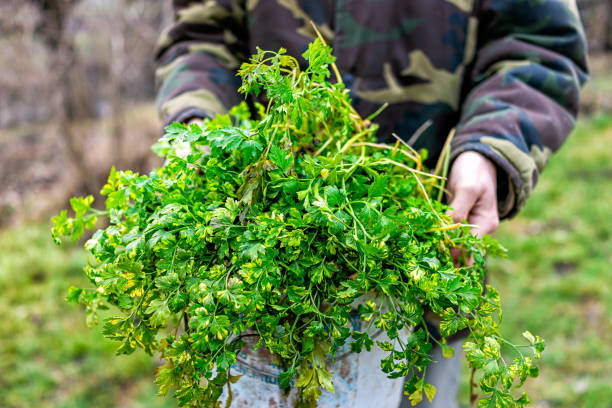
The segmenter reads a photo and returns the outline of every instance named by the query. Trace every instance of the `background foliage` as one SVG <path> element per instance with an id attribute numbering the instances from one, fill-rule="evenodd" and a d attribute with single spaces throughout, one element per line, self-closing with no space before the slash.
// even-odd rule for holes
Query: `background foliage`
<path id="1" fill-rule="evenodd" d="M 88 331 L 82 310 L 63 301 L 70 284 L 86 283 L 80 268 L 86 256 L 79 247 L 57 248 L 49 238 L 47 216 L 67 206 L 67 197 L 101 188 L 94 182 L 88 187 L 83 181 L 107 174 L 118 146 L 125 152 L 123 168 L 145 170 L 159 163 L 148 148 L 161 134 L 151 100 L 153 92 L 150 52 L 163 22 L 165 2 L 102 0 L 81 0 L 69 11 L 65 35 L 73 44 L 79 63 L 70 65 L 73 78 L 82 78 L 72 97 L 89 102 L 67 122 L 88 169 L 81 172 L 60 129 L 58 87 L 51 52 L 38 29 L 44 18 L 39 5 L 53 2 L 8 0 L 0 3 L 0 240 L 0 407 L 174 407 L 173 400 L 156 397 L 152 379 L 157 362 L 141 354 L 118 358 L 114 357 L 115 344 L 102 338 L 100 327 Z M 577 407 L 610 408 L 612 404 L 612 316 L 612 222 L 608 211 L 612 197 L 609 181 L 612 177 L 612 115 L 612 77 L 608 52 L 612 43 L 609 2 L 580 0 L 591 39 L 593 78 L 584 92 L 583 118 L 574 134 L 545 170 L 531 199 L 519 218 L 503 223 L 496 237 L 510 250 L 509 259 L 491 262 L 492 282 L 500 291 L 505 312 L 504 329 L 508 334 L 526 328 L 548 339 L 540 376 L 526 385 L 536 407 Z M 128 54 L 115 44 L 115 53 L 129 57 L 122 74 L 111 76 L 113 31 L 122 18 L 129 22 L 121 36 L 139 52 Z M 122 118 L 128 118 L 138 132 L 115 133 Z M 113 87 L 122 89 L 118 101 L 123 108 L 112 109 Z M 143 78 L 135 82 L 135 72 Z"/>
<path id="2" fill-rule="evenodd" d="M 612 116 L 603 115 L 582 122 L 561 152 L 553 158 L 524 212 L 513 221 L 502 224 L 497 237 L 510 250 L 509 259 L 491 262 L 492 282 L 501 291 L 505 316 L 503 327 L 507 333 L 518 333 L 522 327 L 538 333 L 550 341 L 543 358 L 540 377 L 526 383 L 535 407 L 572 407 L 609 408 L 612 358 L 612 275 L 608 272 L 612 258 L 612 223 L 607 215 L 612 191 L 607 185 L 612 173 L 612 150 L 605 148 L 612 143 Z M 99 328 L 87 330 L 83 311 L 62 302 L 68 287 L 75 282 L 86 283 L 80 268 L 84 260 L 84 251 L 76 247 L 69 249 L 57 247 L 50 240 L 46 221 L 3 231 L 0 235 L 0 315 L 4 316 L 0 329 L 0 389 L 0 407 L 106 407 L 171 407 L 172 401 L 155 397 L 152 380 L 156 362 L 140 354 L 118 358 L 114 356 L 115 344 L 102 338 Z"/>

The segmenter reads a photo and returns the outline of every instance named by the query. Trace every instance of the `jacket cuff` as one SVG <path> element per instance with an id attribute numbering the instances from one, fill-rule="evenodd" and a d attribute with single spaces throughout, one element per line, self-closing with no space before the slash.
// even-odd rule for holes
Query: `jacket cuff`
<path id="1" fill-rule="evenodd" d="M 184 121 L 195 118 L 213 117 L 218 114 L 223 114 L 227 113 L 227 109 L 219 97 L 210 90 L 206 89 L 195 89 L 172 95 L 166 99 L 158 99 L 156 103 L 158 107 L 159 114 L 162 119 L 163 124 L 167 125 L 175 121 Z"/>
<path id="2" fill-rule="evenodd" d="M 163 122 L 163 128 L 175 122 L 186 123 L 193 119 L 202 119 L 211 117 L 205 111 L 199 108 L 195 107 L 187 107 L 176 112 L 166 117 Z"/>

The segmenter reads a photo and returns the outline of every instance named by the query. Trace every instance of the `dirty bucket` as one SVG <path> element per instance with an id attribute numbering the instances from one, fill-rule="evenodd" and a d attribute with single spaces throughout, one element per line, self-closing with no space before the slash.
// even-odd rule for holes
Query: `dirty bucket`
<path id="1" fill-rule="evenodd" d="M 370 352 L 353 353 L 350 349 L 350 340 L 342 347 L 337 350 L 335 361 L 328 359 L 327 369 L 331 372 L 335 393 L 324 390 L 318 404 L 319 408 L 346 408 L 399 407 L 403 392 L 403 379 L 389 379 L 380 367 L 380 361 L 390 353 L 382 350 L 376 345 L 376 340 L 389 341 L 385 332 L 375 330 L 371 335 L 375 342 Z M 249 337 L 247 343 L 237 357 L 237 362 L 230 369 L 230 375 L 241 375 L 240 379 L 232 386 L 232 408 L 294 408 L 299 391 L 294 387 L 289 394 L 285 395 L 279 385 L 278 375 L 283 372 L 282 368 L 275 364 L 273 356 L 263 347 L 253 350 L 257 340 Z M 351 324 L 354 330 L 361 330 L 361 322 L 356 314 L 351 316 Z M 406 328 L 402 332 L 402 337 L 408 338 L 410 332 Z M 223 407 L 227 398 L 227 389 L 222 396 Z"/>

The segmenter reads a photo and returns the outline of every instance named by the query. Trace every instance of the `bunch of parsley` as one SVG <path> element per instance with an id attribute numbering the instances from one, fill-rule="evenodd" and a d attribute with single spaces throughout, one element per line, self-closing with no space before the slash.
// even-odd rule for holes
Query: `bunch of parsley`
<path id="1" fill-rule="evenodd" d="M 489 237 L 475 238 L 466 225 L 453 224 L 440 198 L 444 179 L 423 169 L 421 155 L 406 145 L 387 146 L 375 143 L 376 125 L 356 114 L 343 83 L 329 83 L 330 67 L 336 70 L 330 48 L 317 39 L 303 55 L 310 65 L 302 71 L 297 60 L 280 52 L 260 51 L 240 68 L 241 93 L 267 96 L 268 106 L 257 104 L 253 115 L 245 103 L 231 109 L 229 114 L 205 120 L 203 126 L 172 124 L 153 150 L 167 158 L 167 165 L 146 175 L 112 170 L 102 194 L 106 196 L 106 211 L 91 210 L 92 197 L 72 199 L 73 219 L 64 211 L 54 219 L 53 237 L 70 236 L 76 241 L 86 229 L 93 229 L 100 214 L 109 217 L 108 228 L 97 230 L 85 245 L 93 257 L 84 270 L 94 288 L 71 288 L 67 300 L 87 305 L 89 324 L 97 321 L 97 311 L 112 305 L 120 312 L 104 322 L 104 335 L 121 343 L 117 354 L 129 354 L 139 347 L 151 354 L 158 353 L 167 363 L 158 371 L 157 381 L 163 394 L 173 389 L 181 406 L 216 406 L 224 387 L 238 380 L 229 373 L 246 336 L 258 336 L 258 346 L 267 348 L 285 369 L 279 380 L 282 388 L 300 387 L 300 404 L 314 407 L 323 389 L 333 390 L 333 379 L 326 366 L 326 359 L 348 341 L 353 352 L 365 352 L 376 346 L 389 353 L 381 362 L 381 369 L 393 379 L 410 375 L 404 389 L 414 404 L 435 394 L 435 388 L 423 380 L 433 343 L 438 343 L 447 358 L 453 354 L 445 339 L 462 330 L 469 330 L 470 337 L 464 348 L 470 365 L 479 372 L 479 385 L 484 395 L 477 406 L 498 407 L 524 406 L 529 402 L 525 394 L 515 399 L 510 390 L 523 384 L 528 376 L 538 376 L 532 358 L 538 358 L 544 346 L 542 339 L 525 332 L 529 345 L 516 346 L 501 338 L 498 329 L 501 313 L 498 293 L 485 283 L 485 255 L 503 255 L 503 249 Z M 424 314 L 434 312 L 439 318 L 440 339 L 430 333 Z M 350 313 L 358 313 L 365 328 L 356 332 L 349 323 Z M 450 248 L 463 248 L 462 265 L 456 266 L 450 255 Z M 383 330 L 391 340 L 375 342 L 370 335 L 374 329 Z M 502 344 L 512 350 L 516 358 L 508 361 L 501 354 Z M 187 144 L 191 152 L 184 158 L 176 152 Z M 399 333 L 405 328 L 412 332 L 407 338 Z"/>

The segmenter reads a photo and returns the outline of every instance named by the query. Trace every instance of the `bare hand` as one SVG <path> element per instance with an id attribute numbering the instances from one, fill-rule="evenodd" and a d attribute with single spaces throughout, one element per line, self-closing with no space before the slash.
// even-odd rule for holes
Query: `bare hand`
<path id="1" fill-rule="evenodd" d="M 204 125 L 202 119 L 198 118 L 194 118 L 194 119 L 189 120 L 188 125 L 194 124 L 194 123 L 199 125 L 200 126 Z"/>
<path id="2" fill-rule="evenodd" d="M 469 223 L 478 227 L 474 232 L 477 236 L 481 237 L 485 234 L 491 234 L 498 228 L 499 218 L 497 202 L 496 166 L 483 155 L 474 151 L 467 151 L 460 154 L 454 161 L 449 173 L 448 184 L 450 206 L 454 209 L 450 214 L 455 222 L 461 222 L 465 220 Z"/>

